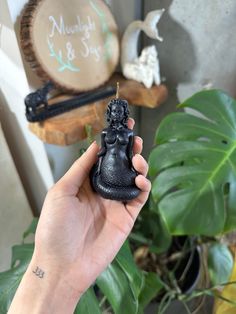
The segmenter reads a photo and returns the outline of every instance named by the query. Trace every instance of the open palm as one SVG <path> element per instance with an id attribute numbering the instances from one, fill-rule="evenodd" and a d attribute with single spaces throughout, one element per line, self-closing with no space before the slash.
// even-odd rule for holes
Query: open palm
<path id="1" fill-rule="evenodd" d="M 104 199 L 92 190 L 89 180 L 89 172 L 96 161 L 99 148 L 95 142 L 89 148 L 72 166 L 69 170 L 48 193 L 43 208 L 36 234 L 34 255 L 38 257 L 51 267 L 64 274 L 67 281 L 78 294 L 82 293 L 94 282 L 96 278 L 107 266 L 112 261 L 130 232 L 137 216 L 147 199 L 150 189 L 150 183 L 145 177 L 147 173 L 148 167 L 146 162 L 140 154 L 142 149 L 142 142 L 140 138 L 135 137 L 134 149 L 133 166 L 139 174 L 136 178 L 136 184 L 141 190 L 140 195 L 135 199 L 126 203 Z M 132 128 L 134 123 L 131 119 L 128 126 Z"/>

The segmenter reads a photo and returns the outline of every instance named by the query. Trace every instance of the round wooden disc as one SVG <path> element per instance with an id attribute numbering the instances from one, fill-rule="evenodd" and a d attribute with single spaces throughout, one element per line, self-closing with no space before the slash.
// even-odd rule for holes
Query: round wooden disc
<path id="1" fill-rule="evenodd" d="M 87 91 L 95 88 L 101 85 L 107 81 L 115 70 L 119 59 L 119 46 L 117 26 L 110 11 L 102 0 L 30 0 L 26 6 L 22 16 L 21 25 L 21 43 L 26 59 L 41 78 L 45 80 L 51 80 L 63 89 L 75 92 Z"/>

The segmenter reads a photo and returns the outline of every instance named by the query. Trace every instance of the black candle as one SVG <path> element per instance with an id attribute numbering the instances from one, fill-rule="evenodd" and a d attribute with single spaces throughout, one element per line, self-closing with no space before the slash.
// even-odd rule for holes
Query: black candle
<path id="1" fill-rule="evenodd" d="M 135 184 L 135 177 L 138 175 L 132 165 L 134 135 L 132 130 L 128 128 L 127 123 L 129 115 L 128 104 L 126 100 L 119 98 L 119 84 L 117 84 L 117 90 L 116 97 L 109 102 L 107 109 L 107 117 L 108 127 L 103 130 L 101 136 L 101 149 L 98 155 L 98 160 L 91 172 L 91 183 L 94 190 L 104 198 L 109 199 L 123 201 L 127 201 L 137 197 L 140 191 Z"/>

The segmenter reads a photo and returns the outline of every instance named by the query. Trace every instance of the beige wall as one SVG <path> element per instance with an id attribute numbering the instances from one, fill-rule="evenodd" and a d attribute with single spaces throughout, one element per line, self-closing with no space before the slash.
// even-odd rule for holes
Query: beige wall
<path id="1" fill-rule="evenodd" d="M 166 103 L 157 109 L 153 110 L 147 109 L 142 109 L 140 126 L 141 134 L 144 139 L 144 145 L 145 155 L 148 156 L 153 145 L 155 131 L 162 120 L 167 114 L 176 110 L 176 105 L 194 93 L 205 88 L 219 88 L 224 90 L 232 96 L 235 96 L 236 75 L 236 65 L 235 50 L 236 38 L 235 34 L 236 28 L 236 0 L 214 0 L 210 1 L 202 0 L 160 0 L 156 1 L 152 0 L 144 0 L 144 13 L 157 9 L 165 8 L 165 12 L 158 23 L 159 34 L 164 38 L 163 42 L 153 41 L 144 36 L 144 45 L 156 44 L 160 62 L 161 75 L 166 78 L 165 84 L 167 85 L 169 92 L 169 97 Z"/>
<path id="2" fill-rule="evenodd" d="M 0 160 L 0 198 L 1 202 L 0 209 L 0 271 L 6 270 L 10 266 L 11 252 L 11 248 L 12 246 L 21 242 L 23 232 L 24 232 L 32 220 L 32 214 L 21 183 L 5 139 L 0 124 L 0 147 L 1 151 Z"/>
<path id="3" fill-rule="evenodd" d="M 28 131 L 28 124 L 25 117 L 24 98 L 30 91 L 16 38 L 13 24 L 9 12 L 6 0 L 0 0 L 0 55 L 0 120 L 2 124 L 3 130 L 15 163 L 29 200 L 32 208 L 36 212 L 40 210 L 47 190 L 53 183 L 53 180 L 48 160 L 43 143 Z M 19 5 L 19 1 L 13 1 Z"/>

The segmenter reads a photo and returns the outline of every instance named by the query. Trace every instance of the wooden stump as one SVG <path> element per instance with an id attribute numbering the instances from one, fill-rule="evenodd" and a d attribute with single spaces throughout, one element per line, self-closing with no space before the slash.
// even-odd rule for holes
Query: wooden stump
<path id="1" fill-rule="evenodd" d="M 65 0 L 30 0 L 27 4 L 22 14 L 21 25 L 21 44 L 26 61 L 28 61 L 32 69 L 45 81 L 50 80 L 56 85 L 63 90 L 75 93 L 94 89 L 105 83 L 111 76 L 114 72 L 119 60 L 119 48 L 118 29 L 114 19 L 107 5 L 101 0 L 70 0 L 69 2 Z"/>

